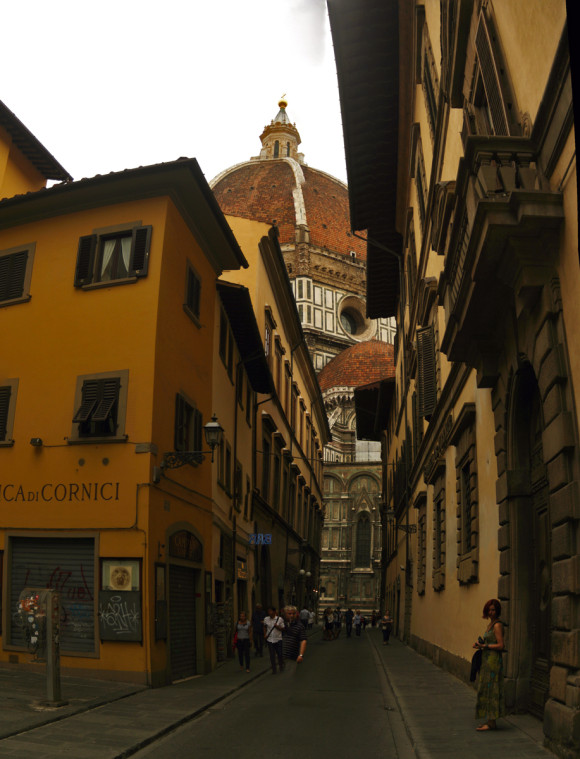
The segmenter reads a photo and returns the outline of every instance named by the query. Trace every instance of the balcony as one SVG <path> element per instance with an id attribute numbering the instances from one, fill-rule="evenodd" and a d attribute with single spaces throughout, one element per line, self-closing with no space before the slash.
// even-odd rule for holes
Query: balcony
<path id="1" fill-rule="evenodd" d="M 477 369 L 479 387 L 492 386 L 497 378 L 497 363 L 505 337 L 510 311 L 517 318 L 526 310 L 532 310 L 544 286 L 555 274 L 554 264 L 559 244 L 559 231 L 563 220 L 562 195 L 550 189 L 537 164 L 534 146 L 529 139 L 520 137 L 474 137 L 467 137 L 465 155 L 460 162 L 456 184 L 456 196 L 451 225 L 445 234 L 445 264 L 439 285 L 439 299 L 444 303 L 447 322 L 441 348 L 451 361 L 464 362 Z"/>

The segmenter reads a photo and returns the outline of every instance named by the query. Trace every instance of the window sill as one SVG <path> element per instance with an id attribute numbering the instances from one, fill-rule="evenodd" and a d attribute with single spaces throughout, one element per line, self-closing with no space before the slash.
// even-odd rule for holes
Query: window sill
<path id="1" fill-rule="evenodd" d="M 14 445 L 14 441 L 15 440 L 12 439 L 8 440 L 4 440 L 0 441 L 0 448 L 4 447 L 6 448 L 13 447 Z"/>
<path id="2" fill-rule="evenodd" d="M 85 284 L 81 285 L 80 289 L 85 290 L 91 290 L 107 288 L 121 285 L 132 284 L 136 283 L 139 279 L 136 277 L 130 277 L 126 278 L 101 282 L 97 282 Z"/>
<path id="3" fill-rule="evenodd" d="M 31 295 L 27 295 L 21 297 L 3 301 L 0 301 L 0 307 L 6 307 L 23 303 L 29 302 L 31 299 Z"/>
<path id="4" fill-rule="evenodd" d="M 124 435 L 120 436 L 98 437 L 67 438 L 67 444 L 72 445 L 95 444 L 118 443 L 126 443 L 128 440 L 128 435 Z"/>
<path id="5" fill-rule="evenodd" d="M 194 313 L 186 304 L 183 304 L 183 310 L 185 313 L 195 325 L 197 327 L 201 329 L 202 325 L 199 319 L 199 316 Z"/>

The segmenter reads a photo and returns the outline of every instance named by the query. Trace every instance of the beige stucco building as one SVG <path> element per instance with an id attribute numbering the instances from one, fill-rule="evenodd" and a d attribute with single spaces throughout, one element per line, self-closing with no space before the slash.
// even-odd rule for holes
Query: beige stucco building
<path id="1" fill-rule="evenodd" d="M 374 407 L 383 436 L 385 514 L 391 519 L 384 550 L 388 602 L 395 613 L 397 634 L 440 665 L 468 679 L 472 643 L 482 631 L 482 607 L 489 598 L 500 598 L 507 636 L 506 697 L 509 709 L 528 711 L 542 719 L 547 745 L 563 757 L 577 756 L 580 749 L 580 644 L 578 396 L 580 391 L 578 213 L 574 123 L 566 9 L 564 0 L 427 0 L 419 2 L 328 0 L 336 58 L 349 173 L 350 208 L 353 228 L 367 230 L 368 251 L 367 316 L 397 316 L 396 383 L 389 404 Z"/>

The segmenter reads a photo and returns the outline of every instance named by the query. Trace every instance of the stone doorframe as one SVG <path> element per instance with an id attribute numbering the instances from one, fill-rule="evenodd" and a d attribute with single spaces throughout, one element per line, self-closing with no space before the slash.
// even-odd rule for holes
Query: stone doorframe
<path id="1" fill-rule="evenodd" d="M 500 573 L 498 593 L 506 626 L 507 666 L 506 697 L 513 708 L 525 708 L 526 694 L 525 671 L 529 666 L 521 591 L 525 579 L 519 577 L 518 568 L 524 560 L 518 554 L 518 536 L 521 529 L 523 500 L 529 499 L 528 473 L 514 468 L 514 436 L 510 428 L 513 423 L 518 370 L 528 361 L 538 382 L 543 416 L 543 453 L 549 485 L 552 555 L 552 611 L 550 679 L 549 697 L 544 711 L 544 730 L 548 743 L 571 746 L 574 739 L 574 714 L 580 703 L 580 629 L 580 560 L 575 547 L 575 536 L 580 518 L 580 499 L 577 439 L 559 280 L 554 273 L 542 288 L 533 306 L 520 312 L 518 319 L 513 311 L 513 330 L 507 330 L 504 354 L 500 363 L 498 380 L 491 391 L 495 422 L 495 448 L 498 470 L 496 490 L 499 513 L 498 547 L 500 552 Z"/>

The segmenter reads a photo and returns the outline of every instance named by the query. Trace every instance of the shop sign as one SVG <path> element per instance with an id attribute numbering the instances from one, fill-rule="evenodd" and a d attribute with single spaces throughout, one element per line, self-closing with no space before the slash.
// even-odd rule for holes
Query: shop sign
<path id="1" fill-rule="evenodd" d="M 54 502 L 78 502 L 119 501 L 120 482 L 62 483 L 45 483 L 39 488 L 31 488 L 21 483 L 0 483 L 0 502 L 11 502 L 30 503 L 39 502 L 43 503 Z"/>

